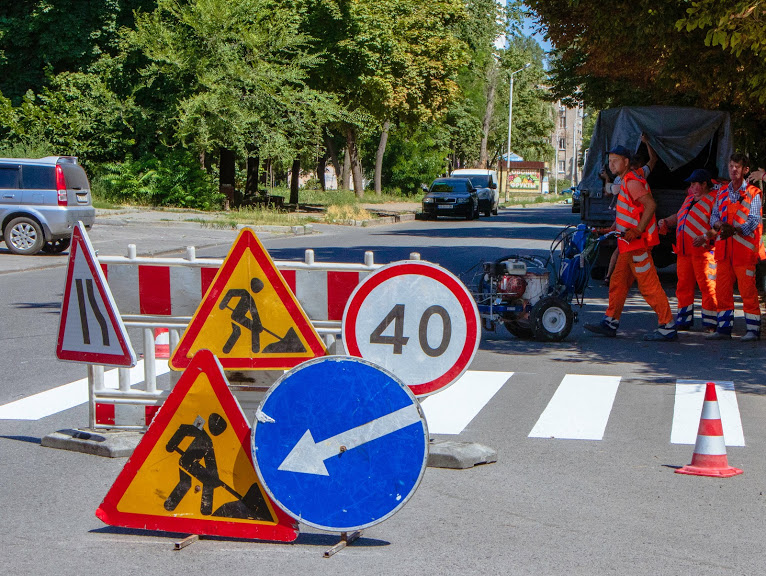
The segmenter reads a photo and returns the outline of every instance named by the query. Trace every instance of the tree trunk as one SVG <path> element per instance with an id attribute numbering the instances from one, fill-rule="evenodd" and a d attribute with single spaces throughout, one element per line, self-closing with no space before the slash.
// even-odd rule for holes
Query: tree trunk
<path id="1" fill-rule="evenodd" d="M 235 154 L 233 150 L 221 148 L 220 153 L 219 180 L 219 192 L 225 195 L 224 205 L 224 209 L 227 210 L 234 206 L 235 165 Z"/>
<path id="2" fill-rule="evenodd" d="M 253 157 L 248 157 L 247 162 L 247 170 L 245 190 L 245 196 L 255 196 L 259 193 L 258 178 L 259 165 L 260 161 L 258 156 Z"/>
<path id="3" fill-rule="evenodd" d="M 347 147 L 344 153 L 344 161 L 341 173 L 341 184 L 339 184 L 339 188 L 346 190 L 350 190 L 351 188 L 350 182 L 351 176 L 351 165 L 350 154 Z"/>
<path id="4" fill-rule="evenodd" d="M 299 197 L 299 188 L 300 166 L 300 161 L 297 157 L 293 162 L 292 167 L 290 185 L 290 204 L 298 205 Z"/>
<path id="5" fill-rule="evenodd" d="M 495 98 L 497 82 L 497 65 L 494 59 L 488 72 L 486 108 L 482 125 L 482 135 L 480 151 L 480 166 L 483 168 L 489 168 L 488 159 L 488 153 L 487 149 L 489 132 L 494 111 Z"/>
<path id="6" fill-rule="evenodd" d="M 325 174 L 327 159 L 327 152 L 318 158 L 316 171 L 318 180 L 320 185 L 320 188 L 324 193 L 326 190 Z"/>
<path id="7" fill-rule="evenodd" d="M 341 166 L 338 158 L 336 149 L 333 141 L 331 137 L 325 131 L 324 139 L 325 145 L 328 152 L 330 156 L 331 162 L 335 171 L 336 181 L 336 187 L 341 189 L 341 181 L 342 175 Z"/>
<path id="8" fill-rule="evenodd" d="M 271 159 L 265 159 L 263 165 L 263 171 L 260 176 L 260 183 L 263 187 L 268 188 L 270 187 L 270 180 L 271 170 L 272 166 Z M 268 193 L 265 190 L 264 193 Z"/>
<path id="9" fill-rule="evenodd" d="M 379 144 L 376 155 L 375 171 L 374 178 L 374 188 L 376 195 L 382 195 L 382 164 L 390 128 L 390 121 L 386 120 L 383 125 L 382 131 Z"/>
<path id="10" fill-rule="evenodd" d="M 347 147 L 347 152 L 350 158 L 352 176 L 355 195 L 360 198 L 364 195 L 362 175 L 362 168 L 357 146 L 356 141 L 356 136 L 355 131 L 352 126 L 348 126 L 346 131 Z"/>

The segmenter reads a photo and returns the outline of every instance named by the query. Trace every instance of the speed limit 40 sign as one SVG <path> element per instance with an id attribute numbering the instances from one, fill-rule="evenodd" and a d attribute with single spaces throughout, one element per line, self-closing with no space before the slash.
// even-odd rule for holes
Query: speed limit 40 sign
<path id="1" fill-rule="evenodd" d="M 343 338 L 348 354 L 366 359 L 387 369 L 407 384 L 416 396 L 423 396 L 437 392 L 454 382 L 469 366 L 478 348 L 481 333 L 478 309 L 468 290 L 458 278 L 441 267 L 426 262 L 406 261 L 389 264 L 373 273 L 358 285 L 348 301 L 343 318 Z"/>

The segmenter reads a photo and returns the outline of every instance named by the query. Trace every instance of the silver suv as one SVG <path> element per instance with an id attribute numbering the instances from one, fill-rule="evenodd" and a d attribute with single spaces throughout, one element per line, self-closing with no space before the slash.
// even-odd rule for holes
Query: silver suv
<path id="1" fill-rule="evenodd" d="M 53 156 L 38 159 L 0 158 L 0 240 L 4 240 L 11 253 L 23 255 L 33 255 L 39 252 L 58 253 L 68 248 L 73 227 L 78 221 L 82 221 L 88 230 L 94 224 L 95 210 L 92 205 L 89 181 L 83 168 L 77 164 L 77 158 L 69 156 Z"/>

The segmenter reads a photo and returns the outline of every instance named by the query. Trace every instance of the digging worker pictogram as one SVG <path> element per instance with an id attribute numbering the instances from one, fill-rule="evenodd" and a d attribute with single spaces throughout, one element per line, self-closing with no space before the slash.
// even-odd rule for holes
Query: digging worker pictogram
<path id="1" fill-rule="evenodd" d="M 164 503 L 165 510 L 173 511 L 192 487 L 192 477 L 202 483 L 200 512 L 204 515 L 210 515 L 213 511 L 213 495 L 215 488 L 222 485 L 218 472 L 212 439 L 210 435 L 217 436 L 226 431 L 227 423 L 223 417 L 216 413 L 211 413 L 208 422 L 209 435 L 204 429 L 204 420 L 198 417 L 194 424 L 181 424 L 166 446 L 167 452 L 177 452 L 181 454 L 179 461 L 179 481 Z M 178 447 L 188 437 L 193 438 L 187 449 L 183 451 Z"/>
<path id="2" fill-rule="evenodd" d="M 222 350 L 226 354 L 230 353 L 241 335 L 241 326 L 251 332 L 251 346 L 252 352 L 256 353 L 260 351 L 260 335 L 264 330 L 253 294 L 258 294 L 265 286 L 259 278 L 253 278 L 250 283 L 251 292 L 245 289 L 232 288 L 228 291 L 219 305 L 220 310 L 226 309 L 231 311 L 231 320 L 232 332 Z M 240 299 L 233 308 L 229 308 L 229 303 L 236 298 Z"/>
<path id="3" fill-rule="evenodd" d="M 289 352 L 300 353 L 305 352 L 305 348 L 291 326 L 283 337 L 263 326 L 254 296 L 262 291 L 264 287 L 263 281 L 257 278 L 253 278 L 250 283 L 251 292 L 245 289 L 233 288 L 227 291 L 219 305 L 219 310 L 229 310 L 231 314 L 231 333 L 222 350 L 224 354 L 230 354 L 242 334 L 242 327 L 251 332 L 251 349 L 253 353 L 276 353 Z M 263 331 L 277 339 L 262 349 L 260 339 Z M 228 305 L 235 299 L 239 299 L 233 308 Z"/>

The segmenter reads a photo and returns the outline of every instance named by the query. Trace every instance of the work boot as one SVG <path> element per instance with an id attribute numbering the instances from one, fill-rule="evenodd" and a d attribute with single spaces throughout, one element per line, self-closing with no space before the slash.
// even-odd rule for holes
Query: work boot
<path id="1" fill-rule="evenodd" d="M 594 333 L 603 335 L 609 337 L 616 337 L 617 333 L 617 328 L 610 325 L 609 321 L 603 319 L 600 323 L 596 324 L 584 324 L 584 328 L 589 331 Z"/>
<path id="2" fill-rule="evenodd" d="M 747 331 L 746 333 L 741 339 L 742 342 L 755 341 L 761 340 L 760 339 L 760 334 L 759 334 L 754 331 Z"/>
<path id="3" fill-rule="evenodd" d="M 644 341 L 674 341 L 678 339 L 678 334 L 676 329 L 663 328 L 661 327 L 654 331 L 649 333 L 645 334 L 643 338 Z"/>
<path id="4" fill-rule="evenodd" d="M 676 324 L 675 328 L 676 328 L 677 331 L 691 331 L 693 324 Z"/>
<path id="5" fill-rule="evenodd" d="M 705 336 L 706 340 L 730 340 L 732 334 L 716 331 Z"/>

